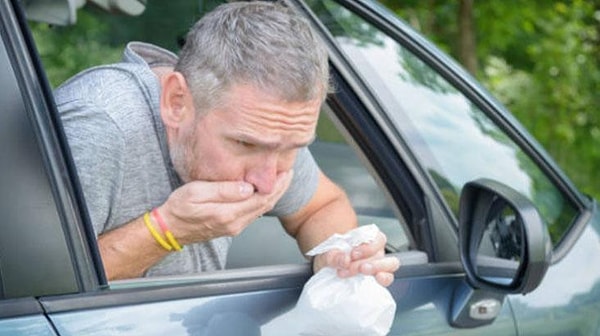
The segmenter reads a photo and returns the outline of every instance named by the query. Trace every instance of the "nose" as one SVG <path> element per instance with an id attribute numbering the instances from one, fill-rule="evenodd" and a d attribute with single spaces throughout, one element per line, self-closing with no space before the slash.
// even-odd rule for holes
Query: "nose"
<path id="1" fill-rule="evenodd" d="M 246 178 L 246 182 L 251 183 L 254 187 L 256 192 L 263 194 L 268 194 L 272 192 L 277 178 L 277 155 L 269 155 L 256 163 L 256 164 L 247 171 Z"/>

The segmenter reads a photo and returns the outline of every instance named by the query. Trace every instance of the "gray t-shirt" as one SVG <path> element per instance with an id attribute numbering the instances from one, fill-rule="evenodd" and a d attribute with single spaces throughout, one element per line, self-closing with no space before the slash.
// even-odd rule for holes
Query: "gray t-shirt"
<path id="1" fill-rule="evenodd" d="M 94 231 L 98 235 L 127 223 L 164 202 L 173 190 L 182 184 L 174 169 L 169 156 L 165 131 L 159 112 L 160 83 L 150 67 L 163 66 L 173 66 L 177 60 L 177 55 L 156 46 L 139 42 L 132 42 L 127 45 L 122 62 L 91 68 L 71 78 L 55 90 L 55 98 L 75 163 Z M 172 253 L 146 272 L 146 276 L 185 274 L 224 268 L 231 238 L 223 237 L 203 243 L 186 245 L 181 252 Z M 279 216 L 294 213 L 307 203 L 315 192 L 318 181 L 318 169 L 308 149 L 304 148 L 299 151 L 294 167 L 294 178 L 288 190 L 269 214 Z"/>

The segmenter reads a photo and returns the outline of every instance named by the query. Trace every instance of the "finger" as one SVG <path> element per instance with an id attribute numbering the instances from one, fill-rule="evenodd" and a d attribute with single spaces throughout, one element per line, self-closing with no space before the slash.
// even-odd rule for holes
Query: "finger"
<path id="1" fill-rule="evenodd" d="M 324 267 L 328 267 L 336 269 L 344 269 L 350 266 L 350 258 L 348 254 L 343 252 L 339 250 L 332 250 L 325 253 L 321 254 L 315 256 L 313 271 L 317 272 Z"/>
<path id="2" fill-rule="evenodd" d="M 378 255 L 382 251 L 384 251 L 385 246 L 387 239 L 385 235 L 381 232 L 379 232 L 374 241 L 369 243 L 362 244 L 356 247 L 352 250 L 351 255 L 353 261 L 363 259 L 367 259 Z"/>
<path id="3" fill-rule="evenodd" d="M 254 187 L 249 183 L 241 181 L 223 181 L 217 182 L 197 181 L 193 181 L 186 184 L 183 191 L 186 195 L 182 195 L 193 203 L 207 203 L 209 202 L 224 203 L 240 201 L 247 199 L 254 194 Z"/>
<path id="4" fill-rule="evenodd" d="M 327 266 L 333 268 L 341 269 L 349 267 L 351 261 L 348 254 L 340 250 L 335 249 L 324 253 L 326 262 L 327 263 L 323 266 Z"/>
<path id="5" fill-rule="evenodd" d="M 337 271 L 340 277 L 348 277 L 353 276 L 360 273 L 367 275 L 375 275 L 380 272 L 388 272 L 393 273 L 398 269 L 400 265 L 399 260 L 395 257 L 375 257 L 368 259 L 363 259 L 356 261 L 352 261 L 350 265 L 345 269 Z"/>
<path id="6" fill-rule="evenodd" d="M 386 287 L 390 286 L 393 282 L 394 280 L 394 276 L 392 273 L 380 272 L 375 275 L 375 278 L 378 283 L 383 286 Z"/>
<path id="7" fill-rule="evenodd" d="M 359 267 L 360 273 L 368 275 L 374 275 L 381 272 L 393 273 L 399 268 L 400 264 L 399 259 L 395 257 L 386 257 L 384 258 L 377 259 L 362 263 Z"/>
<path id="8" fill-rule="evenodd" d="M 248 199 L 241 202 L 239 209 L 242 212 L 249 212 L 251 217 L 259 217 L 273 208 L 288 188 L 294 172 L 291 170 L 279 174 L 272 192 L 268 194 L 260 194 L 256 193 Z"/>

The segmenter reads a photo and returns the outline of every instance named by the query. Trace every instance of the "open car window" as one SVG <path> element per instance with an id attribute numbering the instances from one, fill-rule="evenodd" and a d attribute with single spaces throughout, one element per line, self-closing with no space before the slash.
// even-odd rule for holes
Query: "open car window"
<path id="1" fill-rule="evenodd" d="M 138 17 L 129 17 L 111 14 L 88 6 L 77 12 L 77 24 L 70 26 L 50 26 L 44 23 L 32 23 L 33 35 L 52 87 L 56 87 L 78 72 L 93 66 L 119 61 L 126 41 L 137 40 L 153 43 L 177 53 L 186 31 L 202 14 L 216 6 L 220 1 L 201 1 L 193 4 L 157 5 L 149 6 L 144 14 Z M 388 238 L 388 252 L 408 251 L 410 239 L 404 229 L 404 223 L 398 212 L 391 207 L 384 190 L 371 175 L 363 157 L 347 141 L 348 135 L 342 135 L 337 129 L 338 125 L 330 121 L 328 107 L 324 106 L 316 143 L 311 145 L 311 151 L 324 172 L 347 192 L 356 211 L 361 225 L 376 223 Z M 306 262 L 293 239 L 286 234 L 276 218 L 265 216 L 235 239 L 229 254 L 226 268 L 234 268 Z M 176 15 L 166 15 L 166 11 L 176 13 L 180 19 L 175 23 L 163 23 L 164 18 Z M 165 28 L 160 30 L 144 28 L 160 24 Z M 264 241 L 269 241 L 272 248 L 264 249 Z"/>
<path id="2" fill-rule="evenodd" d="M 337 128 L 342 126 L 332 121 L 333 114 L 328 105 L 324 103 L 317 130 L 317 139 L 310 146 L 311 153 L 321 169 L 329 178 L 346 192 L 358 217 L 359 225 L 376 224 L 387 237 L 387 252 L 401 252 L 409 250 L 411 238 L 406 233 L 404 221 L 391 206 L 386 195 L 385 189 L 378 184 L 355 147 L 351 145 Z M 228 257 L 227 268 L 236 268 L 307 262 L 301 254 L 294 239 L 287 235 L 276 217 L 264 216 L 251 225 L 238 236 L 233 238 L 233 242 Z M 269 241 L 269 249 L 264 248 L 264 241 Z"/>

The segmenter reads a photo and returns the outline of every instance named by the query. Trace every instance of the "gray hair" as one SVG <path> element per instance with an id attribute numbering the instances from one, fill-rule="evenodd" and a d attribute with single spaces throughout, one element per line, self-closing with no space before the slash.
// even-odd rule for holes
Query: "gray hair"
<path id="1" fill-rule="evenodd" d="M 194 96 L 194 103 L 198 111 L 207 111 L 221 103 L 222 94 L 236 84 L 248 84 L 274 94 L 283 100 L 300 102 L 318 99 L 324 99 L 329 90 L 329 72 L 326 47 L 310 26 L 307 20 L 296 14 L 290 9 L 279 3 L 259 2 L 240 2 L 221 5 L 201 18 L 191 29 L 188 34 L 175 69 L 183 74 Z"/>

